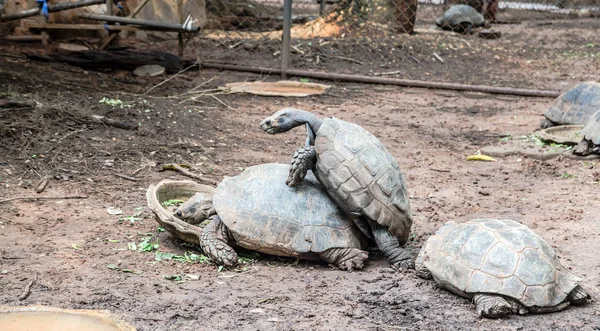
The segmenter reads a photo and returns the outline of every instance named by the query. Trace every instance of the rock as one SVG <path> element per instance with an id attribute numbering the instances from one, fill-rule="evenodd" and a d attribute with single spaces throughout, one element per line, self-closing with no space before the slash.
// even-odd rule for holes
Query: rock
<path id="1" fill-rule="evenodd" d="M 133 71 L 134 75 L 141 77 L 153 77 L 163 75 L 165 72 L 165 68 L 161 66 L 157 65 L 146 65 L 138 67 Z"/>

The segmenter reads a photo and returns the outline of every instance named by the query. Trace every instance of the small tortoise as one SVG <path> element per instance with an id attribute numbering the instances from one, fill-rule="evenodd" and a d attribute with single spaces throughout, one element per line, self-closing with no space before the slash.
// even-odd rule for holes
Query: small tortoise
<path id="1" fill-rule="evenodd" d="M 593 82 L 585 82 L 577 85 L 560 95 L 553 103 L 544 115 L 545 117 L 540 125 L 542 129 L 559 125 L 586 125 L 588 121 L 594 113 L 600 109 L 600 84 Z"/>
<path id="2" fill-rule="evenodd" d="M 600 154 L 600 108 L 588 121 L 586 125 L 581 132 L 582 139 L 578 145 L 572 150 L 574 154 L 583 156 L 588 155 L 593 153 Z"/>
<path id="3" fill-rule="evenodd" d="M 579 284 L 582 279 L 574 275 L 561 265 L 556 254 L 549 244 L 524 225 L 511 220 L 477 219 L 460 224 L 449 222 L 439 229 L 436 234 L 429 238 L 421 250 L 416 262 L 416 275 L 428 279 L 433 278 L 439 286 L 461 296 L 473 299 L 479 315 L 490 318 L 497 318 L 510 313 L 518 314 L 552 312 L 563 310 L 569 305 L 578 305 L 586 302 L 591 298 Z"/>
<path id="4" fill-rule="evenodd" d="M 407 242 L 412 224 L 412 216 L 403 175 L 395 159 L 378 139 L 360 126 L 331 117 L 322 119 L 307 111 L 285 107 L 262 121 L 260 126 L 266 133 L 275 134 L 288 131 L 297 126 L 306 124 L 308 135 L 306 146 L 297 150 L 292 159 L 292 167 L 286 184 L 294 186 L 302 181 L 308 170 L 312 170 L 317 178 L 340 208 L 351 218 L 364 234 L 374 239 L 379 248 L 396 269 L 414 268 L 414 260 L 410 251 L 401 247 Z"/>
<path id="5" fill-rule="evenodd" d="M 469 34 L 473 33 L 473 28 L 488 26 L 488 24 L 485 20 L 483 15 L 479 13 L 476 9 L 468 5 L 452 5 L 441 17 L 436 20 L 436 25 L 445 30 L 449 30 L 463 34 Z"/>
<path id="6" fill-rule="evenodd" d="M 217 263 L 229 267 L 237 264 L 237 253 L 228 245 L 234 243 L 244 248 L 269 254 L 307 259 L 322 259 L 345 270 L 361 269 L 369 254 L 362 249 L 366 247 L 367 239 L 351 221 L 335 204 L 329 197 L 314 176 L 308 176 L 306 182 L 295 190 L 285 185 L 284 180 L 288 175 L 290 166 L 281 164 L 265 164 L 247 168 L 239 175 L 225 179 L 217 187 L 212 197 L 204 193 L 198 193 L 181 206 L 174 214 L 189 225 L 211 217 L 212 221 L 202 229 L 195 230 L 200 239 L 192 243 L 199 243 L 205 253 Z M 173 228 L 177 236 L 182 237 L 174 227 L 164 227 L 168 230 Z"/>

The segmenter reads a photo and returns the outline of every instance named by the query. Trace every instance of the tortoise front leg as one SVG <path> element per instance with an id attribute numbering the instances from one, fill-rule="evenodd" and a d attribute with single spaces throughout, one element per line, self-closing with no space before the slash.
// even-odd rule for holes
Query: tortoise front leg
<path id="1" fill-rule="evenodd" d="M 579 143 L 573 150 L 573 154 L 583 156 L 590 154 L 590 150 L 592 146 L 592 142 L 584 138 Z"/>
<path id="2" fill-rule="evenodd" d="M 518 311 L 517 308 L 522 305 L 515 302 L 512 304 L 506 299 L 502 297 L 497 295 L 485 294 L 476 294 L 473 298 L 473 302 L 475 303 L 477 312 L 480 317 L 493 318 L 499 318 L 506 315 L 511 313 L 513 310 L 517 310 L 520 314 L 525 314 L 528 310 L 524 310 Z"/>
<path id="3" fill-rule="evenodd" d="M 321 258 L 329 263 L 334 265 L 343 270 L 351 271 L 356 269 L 357 270 L 363 268 L 364 262 L 368 257 L 368 253 L 362 250 L 354 248 L 332 248 L 320 253 Z"/>
<path id="4" fill-rule="evenodd" d="M 227 267 L 232 267 L 236 265 L 238 260 L 237 253 L 227 243 L 233 239 L 229 231 L 223 223 L 218 215 L 214 215 L 211 222 L 205 226 L 199 237 L 200 245 L 205 254 L 215 261 L 218 265 L 223 265 Z"/>
<path id="5" fill-rule="evenodd" d="M 369 221 L 371 226 L 374 239 L 378 247 L 384 254 L 395 270 L 406 269 L 414 269 L 415 263 L 411 253 L 408 250 L 401 247 L 397 238 L 391 234 L 388 228 L 374 221 Z"/>
<path id="6" fill-rule="evenodd" d="M 292 187 L 297 185 L 303 180 L 306 175 L 308 170 L 314 169 L 316 162 L 316 151 L 314 146 L 306 146 L 297 150 L 293 155 L 291 163 L 291 167 L 288 178 L 286 181 L 287 185 Z"/>

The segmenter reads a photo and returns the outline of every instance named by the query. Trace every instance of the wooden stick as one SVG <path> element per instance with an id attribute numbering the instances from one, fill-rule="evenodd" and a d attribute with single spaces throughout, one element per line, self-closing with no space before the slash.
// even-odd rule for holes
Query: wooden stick
<path id="1" fill-rule="evenodd" d="M 175 170 L 189 177 L 202 181 L 209 183 L 213 185 L 217 185 L 218 183 L 210 179 L 202 177 L 202 176 L 192 173 L 186 169 L 177 164 L 165 164 L 162 166 L 162 170 Z"/>
<path id="2" fill-rule="evenodd" d="M 1 203 L 17 200 L 49 200 L 72 199 L 86 199 L 89 197 L 87 196 L 44 196 L 38 197 L 34 196 L 31 196 L 27 197 L 16 197 L 0 200 L 0 204 Z"/>
<path id="3" fill-rule="evenodd" d="M 37 103 L 33 100 L 28 100 L 8 99 L 0 99 L 0 108 L 11 108 L 22 107 L 35 108 Z"/>
<path id="4" fill-rule="evenodd" d="M 37 281 L 37 273 L 34 273 L 34 278 L 28 283 L 24 289 L 23 293 L 18 297 L 18 300 L 22 301 L 28 297 L 30 293 L 32 285 Z"/>
<path id="5" fill-rule="evenodd" d="M 104 116 L 96 115 L 92 115 L 92 118 L 96 121 L 102 122 L 106 125 L 128 130 L 136 130 L 140 127 L 137 123 L 129 122 L 123 122 L 108 118 Z"/>
<path id="6" fill-rule="evenodd" d="M 122 174 L 118 173 L 114 173 L 115 176 L 128 180 L 136 182 L 140 180 L 137 178 L 132 177 Z"/>
<path id="7" fill-rule="evenodd" d="M 382 84 L 411 87 L 449 90 L 479 92 L 494 94 L 503 94 L 536 97 L 542 97 L 557 98 L 561 93 L 561 91 L 549 90 L 527 89 L 493 86 L 464 84 L 444 82 L 436 82 L 404 79 L 345 74 L 321 72 L 317 72 L 302 70 L 294 70 L 290 69 L 286 71 L 288 76 L 292 76 L 327 80 L 365 83 L 376 84 Z M 245 66 L 215 63 L 202 62 L 201 65 L 204 68 L 258 73 L 263 74 L 281 74 L 281 69 L 260 67 Z"/>
<path id="8" fill-rule="evenodd" d="M 130 18 L 134 18 L 149 1 L 150 0 L 144 0 L 143 2 L 139 3 L 137 7 L 126 17 Z M 104 49 L 115 39 L 118 34 L 119 33 L 115 33 L 108 36 L 99 47 L 99 49 Z"/>
<path id="9" fill-rule="evenodd" d="M 48 184 L 48 178 L 43 178 L 38 185 L 36 189 L 36 193 L 42 193 L 44 191 Z"/>

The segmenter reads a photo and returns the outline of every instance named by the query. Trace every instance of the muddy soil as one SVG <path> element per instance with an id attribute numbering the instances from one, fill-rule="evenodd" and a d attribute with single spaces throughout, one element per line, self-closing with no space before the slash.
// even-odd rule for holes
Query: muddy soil
<path id="1" fill-rule="evenodd" d="M 596 298 L 600 297 L 600 206 L 598 202 L 600 167 L 599 160 L 578 160 L 561 156 L 547 160 L 518 156 L 498 157 L 498 162 L 468 162 L 465 158 L 483 147 L 533 134 L 552 100 L 354 84 L 335 84 L 326 95 L 304 98 L 280 98 L 218 93 L 215 88 L 228 82 L 259 79 L 256 75 L 214 71 L 186 72 L 155 88 L 164 78 L 136 78 L 129 72 L 92 72 L 60 64 L 32 63 L 19 55 L 19 45 L 2 45 L 0 51 L 0 97 L 25 97 L 37 101 L 36 109 L 0 110 L 0 200 L 16 197 L 88 196 L 82 199 L 13 200 L 0 203 L 0 305 L 48 305 L 66 308 L 110 310 L 142 330 L 444 330 L 452 329 L 525 330 L 600 330 L 600 307 L 596 302 L 550 315 L 512 316 L 498 320 L 480 319 L 469 302 L 409 273 L 395 273 L 376 249 L 370 249 L 370 258 L 363 270 L 347 273 L 321 263 L 245 253 L 243 263 L 236 270 L 222 270 L 198 257 L 202 253 L 161 230 L 146 206 L 145 189 L 164 178 L 187 179 L 176 172 L 159 171 L 164 163 L 185 163 L 209 182 L 236 174 L 246 167 L 267 162 L 288 162 L 292 152 L 305 141 L 301 128 L 280 136 L 269 136 L 258 129 L 260 119 L 287 105 L 358 123 L 381 139 L 398 161 L 405 173 L 415 220 L 409 245 L 418 249 L 427 237 L 448 220 L 460 222 L 479 217 L 514 219 L 531 227 L 555 248 L 565 266 L 584 278 L 582 285 Z M 139 123 L 139 130 L 125 130 L 93 122 L 89 115 L 98 115 Z M 188 262 L 156 260 L 156 250 L 188 257 Z M 34 192 L 40 178 L 49 177 L 49 185 L 41 195 Z M 35 274 L 37 279 L 26 299 L 18 299 Z M 111 215 L 107 209 L 121 209 L 123 214 Z M 135 182 L 117 175 L 133 177 Z"/>

